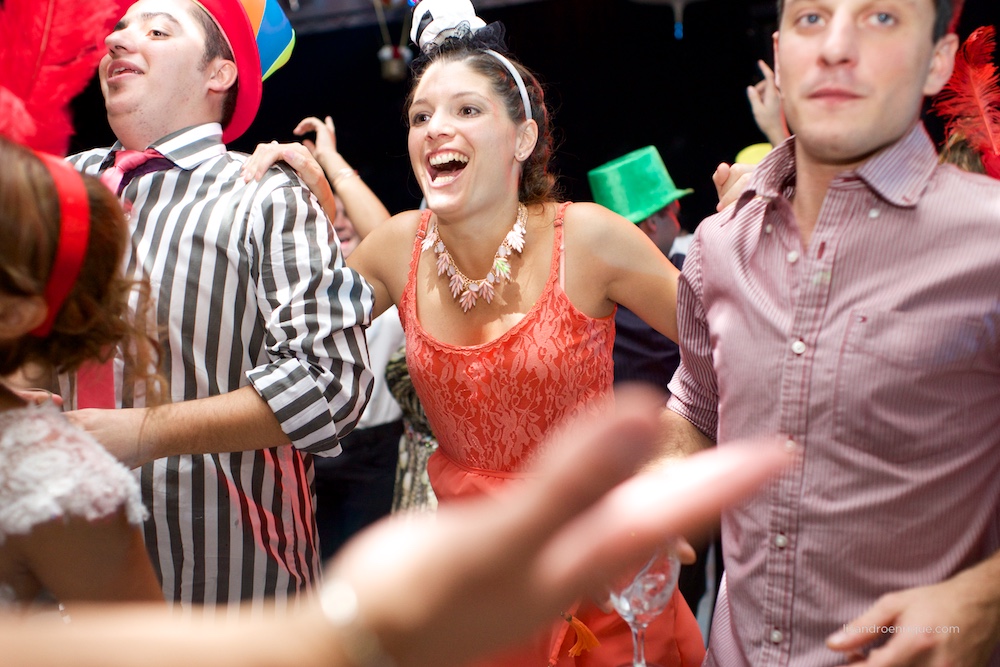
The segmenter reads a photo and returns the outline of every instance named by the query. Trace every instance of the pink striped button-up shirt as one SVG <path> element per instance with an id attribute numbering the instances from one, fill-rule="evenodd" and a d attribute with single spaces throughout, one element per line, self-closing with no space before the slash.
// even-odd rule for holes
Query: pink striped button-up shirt
<path id="1" fill-rule="evenodd" d="M 824 640 L 887 592 L 937 582 L 988 557 L 1000 546 L 1000 185 L 994 180 L 938 165 L 934 147 L 920 124 L 905 138 L 831 183 L 808 248 L 802 245 L 788 200 L 794 191 L 794 139 L 780 146 L 758 167 L 753 182 L 735 206 L 702 222 L 687 258 L 678 293 L 682 364 L 671 384 L 670 406 L 722 446 L 740 437 L 778 433 L 800 446 L 799 463 L 755 498 L 722 517 L 726 576 L 713 623 L 707 665 L 843 665 L 844 657 L 825 648 Z"/>

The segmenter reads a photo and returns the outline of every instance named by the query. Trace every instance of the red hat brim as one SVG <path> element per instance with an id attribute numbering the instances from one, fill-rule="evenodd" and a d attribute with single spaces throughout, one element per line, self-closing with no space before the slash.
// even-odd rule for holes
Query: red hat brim
<path id="1" fill-rule="evenodd" d="M 223 142 L 228 143 L 240 137 L 251 125 L 259 108 L 262 96 L 262 71 L 254 31 L 250 20 L 240 0 L 191 0 L 203 8 L 217 23 L 226 37 L 233 52 L 238 74 L 238 89 L 234 112 L 230 122 L 223 127 Z"/>

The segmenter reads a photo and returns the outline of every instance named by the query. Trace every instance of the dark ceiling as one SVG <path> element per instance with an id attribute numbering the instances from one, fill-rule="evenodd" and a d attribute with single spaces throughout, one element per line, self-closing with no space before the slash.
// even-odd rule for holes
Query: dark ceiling
<path id="1" fill-rule="evenodd" d="M 378 24 L 381 16 L 385 16 L 386 22 L 402 23 L 404 16 L 412 11 L 407 0 L 278 0 L 279 4 L 285 9 L 296 31 L 300 35 L 325 32 Z M 480 13 L 488 12 L 495 8 L 537 1 L 538 0 L 477 0 L 473 3 Z M 701 0 L 678 0 L 684 2 Z M 398 30 L 393 39 L 398 38 Z"/>

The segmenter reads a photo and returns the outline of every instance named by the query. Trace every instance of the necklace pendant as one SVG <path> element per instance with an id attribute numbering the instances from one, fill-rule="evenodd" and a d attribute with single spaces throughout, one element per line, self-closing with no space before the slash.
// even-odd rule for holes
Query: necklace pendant
<path id="1" fill-rule="evenodd" d="M 466 289 L 462 294 L 459 302 L 462 308 L 464 313 L 467 312 L 476 305 L 477 297 L 475 293 L 470 289 Z"/>
<path id="2" fill-rule="evenodd" d="M 437 255 L 437 272 L 438 276 L 446 274 L 453 276 L 452 266 L 449 255 L 446 253 Z"/>
<path id="3" fill-rule="evenodd" d="M 461 278 L 458 274 L 453 274 L 450 278 L 449 285 L 453 298 L 458 299 L 464 288 L 463 282 Z"/>

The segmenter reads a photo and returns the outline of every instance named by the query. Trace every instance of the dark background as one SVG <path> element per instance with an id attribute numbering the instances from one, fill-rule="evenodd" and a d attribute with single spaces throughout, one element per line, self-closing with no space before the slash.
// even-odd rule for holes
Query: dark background
<path id="1" fill-rule="evenodd" d="M 627 0 L 542 0 L 479 11 L 484 20 L 504 22 L 511 50 L 546 86 L 559 146 L 554 164 L 567 199 L 590 200 L 586 171 L 633 149 L 656 144 L 678 186 L 695 188 L 695 193 L 683 200 L 685 226 L 691 227 L 714 209 L 715 193 L 710 177 L 719 161 L 731 161 L 743 146 L 765 140 L 755 126 L 746 97 L 745 86 L 760 80 L 756 59 L 772 63 L 771 38 L 776 22 L 775 0 L 701 0 L 688 5 L 684 12 L 684 39 L 674 39 L 672 6 L 643 4 Z M 333 115 L 337 128 L 339 149 L 393 213 L 418 206 L 421 195 L 409 170 L 402 105 L 409 84 L 383 81 L 376 53 L 382 42 L 377 24 L 316 34 L 299 34 L 292 60 L 265 82 L 263 104 L 254 125 L 231 148 L 250 152 L 259 141 L 292 140 L 291 130 L 305 115 Z M 73 152 L 113 142 L 104 117 L 100 91 L 95 81 L 73 103 L 77 134 L 70 145 Z M 968 0 L 958 32 L 962 38 L 982 24 L 1000 25 L 1000 0 Z M 402 29 L 401 22 L 389 22 L 390 33 L 397 41 Z M 932 135 L 939 139 L 940 125 L 929 117 Z"/>

